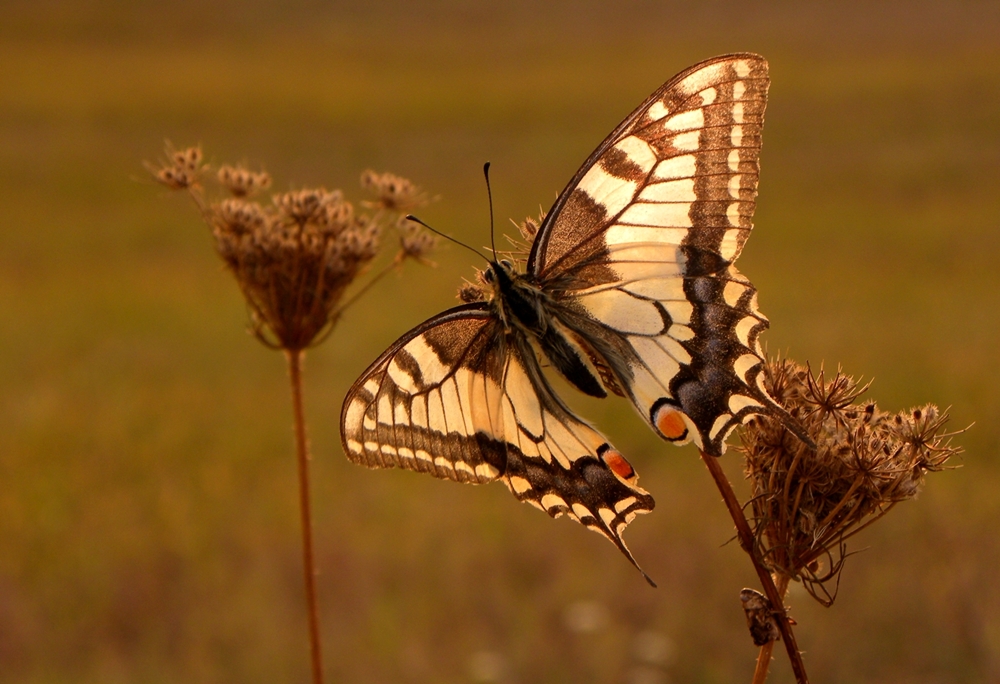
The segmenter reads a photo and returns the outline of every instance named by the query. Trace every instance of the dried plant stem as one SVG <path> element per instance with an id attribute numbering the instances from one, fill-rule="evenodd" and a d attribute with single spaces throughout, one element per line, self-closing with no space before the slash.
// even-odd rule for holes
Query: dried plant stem
<path id="1" fill-rule="evenodd" d="M 729 481 L 721 467 L 718 458 L 707 454 L 699 450 L 702 459 L 712 476 L 721 494 L 736 527 L 741 547 L 746 551 L 756 571 L 765 593 L 774 608 L 776 621 L 790 661 L 797 684 L 808 684 L 808 677 L 787 616 L 784 609 L 783 594 L 779 592 L 769 572 L 754 552 L 755 545 L 752 531 Z"/>
<path id="2" fill-rule="evenodd" d="M 316 590 L 316 571 L 313 551 L 309 475 L 309 456 L 302 396 L 302 360 L 305 353 L 301 350 L 285 350 L 288 361 L 293 407 L 300 494 L 300 510 L 302 521 L 303 543 L 303 564 L 307 610 L 309 615 L 309 624 L 310 646 L 313 684 L 322 684 L 323 680 L 319 617 Z"/>
<path id="3" fill-rule="evenodd" d="M 765 684 L 771 661 L 774 643 L 772 640 L 760 647 L 753 679 L 751 684 Z M 788 576 L 778 575 L 776 585 L 777 590 L 779 595 L 783 598 L 787 591 L 789 580 Z"/>

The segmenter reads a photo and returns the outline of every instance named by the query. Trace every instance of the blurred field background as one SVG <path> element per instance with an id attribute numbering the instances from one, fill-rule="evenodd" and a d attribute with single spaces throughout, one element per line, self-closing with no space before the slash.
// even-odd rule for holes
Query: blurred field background
<path id="1" fill-rule="evenodd" d="M 618 2 L 361 3 L 3 2 L 0 54 L 0 683 L 304 682 L 308 673 L 290 408 L 284 360 L 246 335 L 247 310 L 191 205 L 149 182 L 140 162 L 158 157 L 164 141 L 203 144 L 210 162 L 244 161 L 272 172 L 277 190 L 323 184 L 358 200 L 357 177 L 367 167 L 405 174 L 439 197 L 422 218 L 476 245 L 488 243 L 488 215 L 480 164 L 492 159 L 498 226 L 546 208 L 586 156 L 623 116 L 674 73 L 716 53 L 747 50 L 765 54 L 773 69 L 756 228 L 739 265 L 758 287 L 771 350 L 876 379 L 872 393 L 889 410 L 931 401 L 952 408 L 956 428 L 975 421 L 961 469 L 932 476 L 919 500 L 902 505 L 856 540 L 834 608 L 824 609 L 794 587 L 789 601 L 813 682 L 1000 682 L 1000 466 L 1000 305 L 1000 5 L 984 2 L 706 3 Z M 575 402 L 632 460 L 658 507 L 627 531 L 631 549 L 660 586 L 651 590 L 608 542 L 578 526 L 516 503 L 503 486 L 467 487 L 405 472 L 373 472 L 351 465 L 340 451 L 337 427 L 341 399 L 352 380 L 396 335 L 454 302 L 455 288 L 472 273 L 470 255 L 453 246 L 438 253 L 438 269 L 407 268 L 379 285 L 306 360 L 306 398 L 314 455 L 314 487 L 325 648 L 330 682 L 561 682 L 650 684 L 749 681 L 755 656 L 738 603 L 738 590 L 757 581 L 731 535 L 733 527 L 694 449 L 667 447 L 653 438 L 624 401 Z M 779 648 L 771 682 L 792 681 Z M 733 479 L 741 480 L 738 455 L 723 459 Z"/>

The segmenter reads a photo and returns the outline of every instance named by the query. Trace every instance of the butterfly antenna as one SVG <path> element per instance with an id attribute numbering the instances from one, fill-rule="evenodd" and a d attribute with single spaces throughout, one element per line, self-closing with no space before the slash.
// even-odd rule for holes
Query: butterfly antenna
<path id="1" fill-rule="evenodd" d="M 497 258 L 497 253 L 495 245 L 494 228 L 494 216 L 491 190 L 489 176 L 489 171 L 491 163 L 487 161 L 484 165 L 484 173 L 488 196 L 490 215 L 491 241 L 491 247 L 493 252 L 494 262 Z"/>
<path id="2" fill-rule="evenodd" d="M 453 237 L 432 227 L 417 217 L 409 213 L 405 218 L 418 224 L 436 234 L 461 246 L 471 251 L 488 262 L 489 263 L 493 263 L 490 259 L 477 250 Z"/>

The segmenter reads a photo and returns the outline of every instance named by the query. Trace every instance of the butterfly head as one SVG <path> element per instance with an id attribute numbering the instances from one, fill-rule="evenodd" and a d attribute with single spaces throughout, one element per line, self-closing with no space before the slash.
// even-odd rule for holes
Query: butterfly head
<path id="1" fill-rule="evenodd" d="M 484 271 L 483 276 L 486 283 L 496 289 L 503 287 L 501 283 L 505 284 L 514 280 L 517 274 L 513 263 L 507 259 L 496 260 L 491 262 L 489 267 Z"/>

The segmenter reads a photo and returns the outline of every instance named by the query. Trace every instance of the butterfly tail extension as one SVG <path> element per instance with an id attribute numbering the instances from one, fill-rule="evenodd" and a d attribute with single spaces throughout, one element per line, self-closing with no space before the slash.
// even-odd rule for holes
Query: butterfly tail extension
<path id="1" fill-rule="evenodd" d="M 565 516 L 600 534 L 610 540 L 647 581 L 651 586 L 656 587 L 655 583 L 637 562 L 622 537 L 625 528 L 638 515 L 650 512 L 656 506 L 653 497 L 635 483 L 637 477 L 631 467 L 619 453 L 605 444 L 600 457 L 578 457 L 567 472 L 561 472 L 522 454 L 517 448 L 509 448 L 504 481 L 517 499 L 542 510 L 554 518 Z"/>

